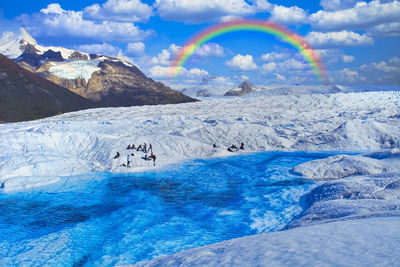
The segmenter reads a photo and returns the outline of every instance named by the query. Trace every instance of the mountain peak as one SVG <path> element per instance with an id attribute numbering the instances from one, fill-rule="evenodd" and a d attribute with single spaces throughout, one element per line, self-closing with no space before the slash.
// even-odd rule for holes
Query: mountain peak
<path id="1" fill-rule="evenodd" d="M 254 92 L 256 88 L 250 81 L 246 80 L 241 83 L 236 87 L 230 90 L 223 95 L 225 96 L 241 96 Z"/>
<path id="2" fill-rule="evenodd" d="M 248 80 L 246 80 L 241 83 L 239 83 L 241 84 L 237 87 L 242 88 L 242 90 L 252 90 L 255 86 Z"/>
<path id="3" fill-rule="evenodd" d="M 37 44 L 37 41 L 24 29 L 26 28 L 21 27 L 20 30 L 21 35 L 21 39 L 31 44 Z"/>

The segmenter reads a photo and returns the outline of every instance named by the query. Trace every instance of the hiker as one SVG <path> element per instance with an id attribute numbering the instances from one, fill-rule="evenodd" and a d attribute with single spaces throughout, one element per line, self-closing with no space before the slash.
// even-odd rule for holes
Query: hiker
<path id="1" fill-rule="evenodd" d="M 244 143 L 242 142 L 240 146 L 240 149 L 243 150 L 244 150 Z"/>
<path id="2" fill-rule="evenodd" d="M 142 145 L 140 145 L 137 147 L 137 151 L 142 151 L 143 150 Z"/>
<path id="3" fill-rule="evenodd" d="M 231 149 L 239 149 L 235 146 L 237 145 L 232 144 Z"/>
<path id="4" fill-rule="evenodd" d="M 227 150 L 230 152 L 234 152 L 233 151 L 230 146 Z"/>
<path id="5" fill-rule="evenodd" d="M 127 149 L 126 147 L 127 150 L 131 149 L 131 145 L 129 143 Z"/>
<path id="6" fill-rule="evenodd" d="M 133 144 L 131 148 L 132 149 L 136 149 L 135 144 Z"/>
<path id="7" fill-rule="evenodd" d="M 144 143 L 143 152 L 146 153 L 147 153 L 147 145 L 148 144 Z"/>
<path id="8" fill-rule="evenodd" d="M 118 151 L 114 157 L 114 159 L 115 159 L 119 158 L 120 154 Z"/>
<path id="9" fill-rule="evenodd" d="M 127 167 L 130 167 L 130 156 L 128 153 L 127 158 Z"/>
<path id="10" fill-rule="evenodd" d="M 148 152 L 149 150 L 149 153 L 151 149 L 151 154 L 153 152 L 152 148 L 152 144 L 149 144 Z"/>
<path id="11" fill-rule="evenodd" d="M 217 148 L 217 146 L 214 142 L 213 147 L 213 148 Z"/>
<path id="12" fill-rule="evenodd" d="M 155 166 L 155 162 L 156 158 L 155 153 L 154 155 L 152 151 L 150 158 L 154 159 L 153 160 L 153 166 Z"/>

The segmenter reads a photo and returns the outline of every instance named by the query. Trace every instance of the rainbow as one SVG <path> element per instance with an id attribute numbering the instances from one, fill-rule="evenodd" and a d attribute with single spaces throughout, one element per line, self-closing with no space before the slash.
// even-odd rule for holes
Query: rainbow
<path id="1" fill-rule="evenodd" d="M 268 33 L 276 36 L 295 47 L 304 57 L 306 59 L 316 75 L 323 82 L 327 83 L 327 76 L 323 64 L 318 55 L 307 42 L 306 40 L 295 33 L 290 31 L 282 26 L 272 22 L 256 20 L 236 20 L 212 26 L 202 31 L 193 37 L 180 51 L 175 57 L 171 64 L 169 71 L 170 78 L 176 78 L 179 74 L 182 68 L 191 55 L 202 45 L 208 41 L 216 37 L 227 33 L 239 31 L 258 31 Z"/>

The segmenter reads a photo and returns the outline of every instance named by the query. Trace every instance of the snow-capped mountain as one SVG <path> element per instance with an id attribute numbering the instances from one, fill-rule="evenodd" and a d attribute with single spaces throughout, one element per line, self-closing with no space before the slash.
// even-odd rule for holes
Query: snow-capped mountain
<path id="1" fill-rule="evenodd" d="M 225 93 L 224 96 L 241 96 L 255 92 L 257 89 L 257 87 L 253 85 L 250 81 L 243 81 L 241 84 Z"/>
<path id="2" fill-rule="evenodd" d="M 37 44 L 34 38 L 29 35 L 25 30 L 21 28 L 21 34 L 17 36 L 16 35 L 5 38 L 5 42 L 0 43 L 0 52 L 13 59 L 21 66 L 30 71 L 34 72 L 59 85 L 81 96 L 100 103 L 106 106 L 126 106 L 150 104 L 162 104 L 188 102 L 196 101 L 189 97 L 147 77 L 134 65 L 126 60 L 102 55 L 84 53 L 74 50 L 61 47 L 45 47 Z"/>
<path id="3" fill-rule="evenodd" d="M 85 109 L 99 107 L 98 103 L 82 97 L 60 86 L 49 81 L 42 77 L 23 68 L 12 60 L 1 54 L 0 55 L 0 122 L 10 122 L 36 119 L 55 115 L 61 113 Z"/>

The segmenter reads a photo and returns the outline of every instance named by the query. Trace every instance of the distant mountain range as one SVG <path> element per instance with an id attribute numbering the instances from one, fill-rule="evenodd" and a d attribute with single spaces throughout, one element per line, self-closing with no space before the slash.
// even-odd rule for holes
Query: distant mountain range
<path id="1" fill-rule="evenodd" d="M 188 102 L 196 101 L 196 100 L 172 89 L 159 82 L 156 82 L 148 77 L 134 65 L 122 59 L 101 55 L 84 53 L 77 51 L 60 47 L 45 47 L 37 44 L 35 40 L 23 29 L 21 29 L 21 35 L 12 40 L 7 43 L 0 44 L 0 53 L 3 53 L 17 62 L 20 66 L 49 80 L 83 97 L 93 101 L 99 106 L 108 106 L 112 107 L 123 106 L 164 104 Z"/>
<path id="2" fill-rule="evenodd" d="M 82 97 L 46 79 L 23 68 L 13 61 L 0 53 L 0 123 L 5 122 L 13 122 L 37 119 L 67 112 L 99 107 L 101 106 L 99 103 Z"/>

